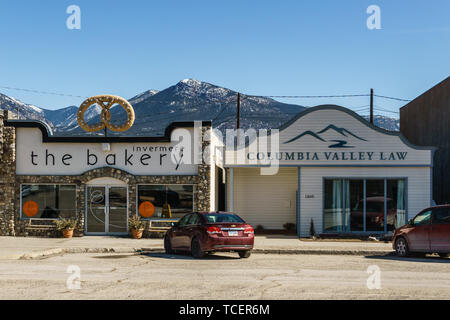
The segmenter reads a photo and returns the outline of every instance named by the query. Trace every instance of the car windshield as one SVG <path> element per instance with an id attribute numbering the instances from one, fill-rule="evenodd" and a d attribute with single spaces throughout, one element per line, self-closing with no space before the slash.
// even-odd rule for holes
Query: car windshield
<path id="1" fill-rule="evenodd" d="M 205 217 L 208 223 L 244 223 L 244 222 L 240 217 L 236 216 L 238 215 L 230 214 L 212 213 L 210 214 L 205 214 Z"/>

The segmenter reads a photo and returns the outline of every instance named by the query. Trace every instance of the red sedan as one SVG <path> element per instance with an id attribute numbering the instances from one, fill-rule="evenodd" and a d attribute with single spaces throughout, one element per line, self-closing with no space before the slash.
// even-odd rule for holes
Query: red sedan
<path id="1" fill-rule="evenodd" d="M 184 216 L 166 233 L 164 240 L 164 246 L 166 253 L 172 253 L 178 251 L 190 251 L 195 258 L 201 258 L 207 253 L 219 251 L 234 251 L 238 253 L 241 258 L 248 258 L 254 245 L 254 229 L 241 218 L 237 215 L 233 213 L 217 212 L 202 212 L 198 213 L 191 213 Z"/>
<path id="2" fill-rule="evenodd" d="M 393 247 L 398 256 L 406 256 L 413 252 L 422 253 L 437 253 L 442 257 L 447 257 L 450 253 L 450 205 L 442 205 L 428 208 L 422 211 L 412 219 L 405 225 L 396 230 L 393 239 Z"/>

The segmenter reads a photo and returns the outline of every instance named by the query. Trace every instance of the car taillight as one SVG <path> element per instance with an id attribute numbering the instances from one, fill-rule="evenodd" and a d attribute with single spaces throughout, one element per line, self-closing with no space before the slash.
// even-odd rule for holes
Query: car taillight
<path id="1" fill-rule="evenodd" d="M 253 234 L 254 232 L 254 231 L 253 227 L 246 227 L 244 231 L 244 234 Z"/>
<path id="2" fill-rule="evenodd" d="M 217 227 L 208 227 L 207 232 L 210 234 L 216 234 L 221 233 L 221 229 Z"/>

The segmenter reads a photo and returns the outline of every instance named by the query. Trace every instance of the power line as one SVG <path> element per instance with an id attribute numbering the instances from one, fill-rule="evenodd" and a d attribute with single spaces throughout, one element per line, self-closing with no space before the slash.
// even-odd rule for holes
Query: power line
<path id="1" fill-rule="evenodd" d="M 371 96 L 368 94 L 344 94 L 340 95 L 242 95 L 242 97 L 275 98 L 336 98 L 362 97 Z M 63 93 L 47 91 L 32 89 L 13 87 L 7 86 L 0 86 L 0 88 L 11 90 L 23 91 L 28 92 L 40 94 L 62 96 L 81 98 L 88 98 L 90 97 L 78 95 Z M 394 97 L 379 95 L 374 94 L 375 97 L 407 102 L 412 100 Z"/>
<path id="2" fill-rule="evenodd" d="M 413 101 L 411 100 L 405 99 L 393 97 L 378 95 L 374 94 L 375 97 L 383 98 L 388 99 L 399 101 L 408 102 Z"/>
<path id="3" fill-rule="evenodd" d="M 398 112 L 391 111 L 385 110 L 375 109 L 375 111 L 381 112 L 385 112 L 394 114 L 398 115 Z"/>
<path id="4" fill-rule="evenodd" d="M 12 90 L 22 91 L 34 93 L 50 95 L 64 96 L 80 98 L 89 98 L 85 96 L 83 96 L 68 94 L 53 92 L 43 91 L 31 89 L 18 88 L 16 87 L 0 86 L 0 88 Z"/>
<path id="5" fill-rule="evenodd" d="M 375 104 L 375 108 L 379 111 L 382 111 L 394 113 L 400 113 L 397 111 L 390 110 L 376 105 Z"/>
<path id="6" fill-rule="evenodd" d="M 259 95 L 261 96 L 255 95 L 245 95 L 248 97 L 270 98 L 338 98 L 359 97 L 366 97 L 370 95 L 368 94 L 348 94 L 344 95 Z"/>

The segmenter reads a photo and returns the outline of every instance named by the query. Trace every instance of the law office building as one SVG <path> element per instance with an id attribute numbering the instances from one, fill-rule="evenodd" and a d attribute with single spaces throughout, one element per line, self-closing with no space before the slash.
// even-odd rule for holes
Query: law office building
<path id="1" fill-rule="evenodd" d="M 354 112 L 342 107 L 331 105 L 308 108 L 279 128 L 277 139 L 261 135 L 249 142 L 238 151 L 226 152 L 225 165 L 227 172 L 227 209 L 238 213 L 255 227 L 259 225 L 266 229 L 283 229 L 284 223 L 296 224 L 299 237 L 309 237 L 311 220 L 318 234 L 372 234 L 387 233 L 404 224 L 421 210 L 432 204 L 432 163 L 434 148 L 416 146 L 408 142 L 400 133 L 387 131 L 372 125 Z M 269 170 L 271 166 L 278 167 L 278 171 Z M 270 146 L 278 140 L 276 148 Z"/>

